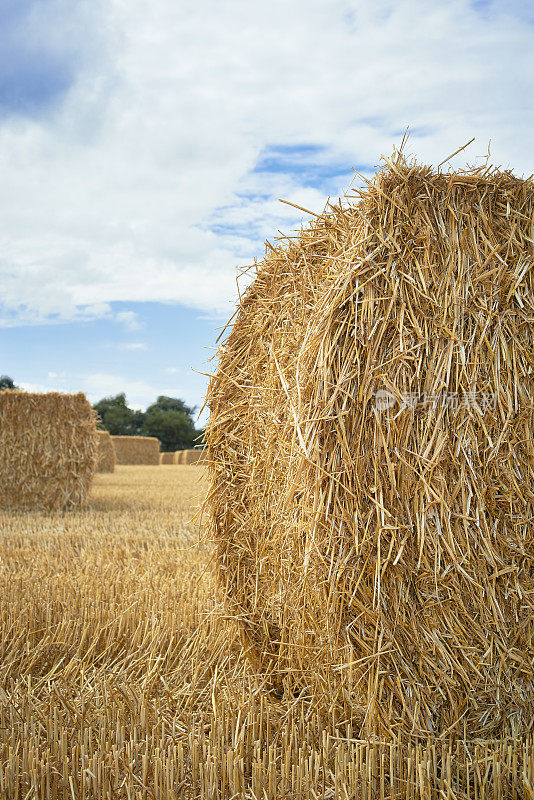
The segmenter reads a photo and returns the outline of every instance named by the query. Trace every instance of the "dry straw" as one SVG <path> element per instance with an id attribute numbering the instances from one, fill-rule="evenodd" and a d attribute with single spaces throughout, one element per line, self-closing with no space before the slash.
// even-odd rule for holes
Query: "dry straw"
<path id="1" fill-rule="evenodd" d="M 13 510 L 24 509 L 66 510 L 81 506 L 85 500 L 95 468 L 97 442 L 94 412 L 83 393 L 73 395 L 54 393 L 38 394 L 15 391 L 2 391 L 0 395 L 0 507 Z"/>
<path id="2" fill-rule="evenodd" d="M 103 473 L 111 473 L 115 471 L 116 459 L 115 450 L 111 436 L 108 431 L 98 431 L 98 439 L 96 472 Z"/>
<path id="3" fill-rule="evenodd" d="M 175 451 L 173 459 L 173 463 L 176 465 L 180 465 L 184 463 L 183 458 L 186 451 L 180 450 L 179 451 Z"/>
<path id="4" fill-rule="evenodd" d="M 202 461 L 204 454 L 204 450 L 200 448 L 196 448 L 182 451 L 182 459 L 180 463 L 188 465 L 194 464 L 198 464 Z"/>
<path id="5" fill-rule="evenodd" d="M 154 437 L 128 436 L 113 436 L 112 438 L 115 449 L 117 464 L 122 465 L 159 465 L 160 461 L 159 440 Z"/>
<path id="6" fill-rule="evenodd" d="M 160 464 L 163 465 L 167 465 L 171 464 L 171 466 L 174 462 L 174 453 L 172 452 L 167 452 L 165 453 L 161 453 L 160 456 Z"/>
<path id="7" fill-rule="evenodd" d="M 254 667 L 268 677 L 273 692 L 311 693 L 325 709 L 342 707 L 363 733 L 471 738 L 516 735 L 532 727 L 534 716 L 534 476 L 533 409 L 534 376 L 533 183 L 491 168 L 443 174 L 394 156 L 350 203 L 330 206 L 297 236 L 269 246 L 240 305 L 233 329 L 221 350 L 218 369 L 209 391 L 208 455 L 212 535 L 218 547 L 218 571 L 229 605 L 240 623 L 243 645 Z"/>

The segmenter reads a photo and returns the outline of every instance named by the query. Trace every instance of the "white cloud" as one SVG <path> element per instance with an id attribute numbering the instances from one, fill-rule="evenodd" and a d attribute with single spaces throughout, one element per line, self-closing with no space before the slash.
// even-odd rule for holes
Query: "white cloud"
<path id="1" fill-rule="evenodd" d="M 111 306 L 107 303 L 96 303 L 88 305 L 76 305 L 69 300 L 63 303 L 64 295 L 59 291 L 55 297 L 52 288 L 47 301 L 46 292 L 41 296 L 34 296 L 34 285 L 30 283 L 24 289 L 24 281 L 20 280 L 20 295 L 15 295 L 15 302 L 10 301 L 7 297 L 7 289 L 0 294 L 0 328 L 13 328 L 31 324 L 48 325 L 55 325 L 67 322 L 88 322 L 99 319 L 110 318 L 111 314 Z M 3 264 L 0 256 L 0 278 L 3 278 Z M 9 276 L 7 276 L 5 285 L 9 284 Z M 4 305 L 2 309 L 2 300 Z"/>
<path id="2" fill-rule="evenodd" d="M 54 392 L 58 389 L 44 384 L 23 381 L 19 383 L 20 388 L 27 392 L 40 394 L 43 393 Z"/>
<path id="3" fill-rule="evenodd" d="M 5 118 L 0 127 L 0 244 L 1 326 L 34 321 L 108 317 L 112 301 L 176 301 L 209 312 L 226 314 L 235 296 L 235 265 L 248 263 L 258 252 L 263 238 L 276 236 L 278 227 L 288 231 L 305 215 L 277 202 L 279 196 L 320 211 L 328 193 L 343 190 L 349 165 L 373 165 L 399 141 L 406 124 L 414 127 L 409 149 L 435 164 L 474 135 L 478 138 L 466 158 L 484 154 L 490 137 L 494 161 L 527 173 L 533 172 L 531 141 L 534 112 L 530 103 L 534 70 L 533 30 L 514 3 L 489 3 L 481 15 L 468 0 L 378 0 L 374 4 L 343 0 L 275 0 L 267 5 L 239 0 L 199 0 L 194 4 L 113 0 L 99 7 L 103 57 L 84 67 L 59 109 L 50 118 Z M 261 153 L 272 146 L 316 145 L 317 151 L 283 159 L 282 170 L 253 171 Z M 311 186 L 307 176 L 310 163 L 326 169 L 325 178 Z M 116 317 L 131 331 L 140 323 L 127 310 Z M 328 178 L 328 165 L 342 165 L 343 177 Z"/>
<path id="4" fill-rule="evenodd" d="M 119 349 L 130 351 L 147 351 L 148 348 L 146 344 L 141 342 L 127 342 L 125 343 L 121 343 L 118 345 Z"/>
<path id="5" fill-rule="evenodd" d="M 193 403 L 192 397 L 197 393 L 195 389 L 191 387 L 191 379 L 187 380 L 183 386 L 174 386 L 162 384 L 153 385 L 144 380 L 132 380 L 119 376 L 102 372 L 89 374 L 81 377 L 77 380 L 77 391 L 84 391 L 91 403 L 97 402 L 104 397 L 113 396 L 124 392 L 126 394 L 127 402 L 130 407 L 144 409 L 156 400 L 157 396 L 164 395 L 183 398 L 186 402 Z"/>
<path id="6" fill-rule="evenodd" d="M 104 397 L 113 396 L 125 392 L 128 404 L 135 408 L 144 408 L 153 401 L 160 392 L 146 381 L 140 380 L 131 380 L 115 375 L 104 373 L 93 373 L 81 378 L 81 386 L 91 403 L 97 402 Z"/>
<path id="7" fill-rule="evenodd" d="M 139 320 L 138 315 L 134 312 L 130 310 L 117 313 L 115 318 L 118 322 L 122 323 L 127 330 L 134 331 L 138 330 L 142 327 L 142 323 Z"/>
<path id="8" fill-rule="evenodd" d="M 121 342 L 115 341 L 110 341 L 103 343 L 103 347 L 107 349 L 112 350 L 140 352 L 144 352 L 148 350 L 148 345 L 143 342 L 131 342 L 125 341 Z"/>

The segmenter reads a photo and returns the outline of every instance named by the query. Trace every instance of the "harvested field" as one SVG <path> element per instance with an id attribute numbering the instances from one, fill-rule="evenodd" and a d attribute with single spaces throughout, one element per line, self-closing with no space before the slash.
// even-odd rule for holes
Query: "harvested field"
<path id="1" fill-rule="evenodd" d="M 115 449 L 117 464 L 124 465 L 159 465 L 160 461 L 160 447 L 158 439 L 154 437 L 130 436 L 112 436 Z"/>
<path id="2" fill-rule="evenodd" d="M 172 452 L 168 452 L 164 453 L 160 453 L 160 464 L 162 465 L 166 465 L 173 464 L 174 462 L 174 453 Z"/>
<path id="3" fill-rule="evenodd" d="M 28 509 L 67 510 L 81 506 L 85 500 L 95 468 L 97 445 L 96 427 L 94 413 L 84 394 L 80 393 L 74 395 L 55 393 L 38 394 L 10 390 L 0 392 L 0 507 L 12 509 Z"/>
<path id="4" fill-rule="evenodd" d="M 362 800 L 411 799 L 530 800 L 534 779 L 534 743 L 528 738 L 469 744 L 431 740 L 421 744 L 410 738 L 399 743 L 358 741 L 355 730 L 335 707 L 325 715 L 305 693 L 270 700 L 242 653 L 236 625 L 216 598 L 208 545 L 199 545 L 196 527 L 190 521 L 205 489 L 202 467 L 173 470 L 118 466 L 115 473 L 96 475 L 87 509 L 69 514 L 0 514 L 0 796 L 9 800 L 201 800 L 244 798 L 268 800 Z"/>
<path id="5" fill-rule="evenodd" d="M 401 731 L 416 737 L 448 736 L 463 739 L 518 737 L 531 731 L 534 717 L 534 293 L 533 247 L 534 183 L 488 167 L 471 173 L 440 174 L 397 157 L 344 205 L 332 205 L 297 235 L 269 245 L 232 323 L 208 397 L 211 416 L 208 431 L 210 537 L 217 543 L 219 574 L 229 613 L 240 620 L 244 651 L 277 696 L 285 692 L 312 694 L 325 713 L 339 707 L 360 734 L 396 739 Z"/>
<path id="6" fill-rule="evenodd" d="M 98 436 L 97 445 L 97 459 L 96 472 L 114 472 L 116 464 L 116 458 L 114 445 L 111 436 L 108 431 L 97 431 Z"/>

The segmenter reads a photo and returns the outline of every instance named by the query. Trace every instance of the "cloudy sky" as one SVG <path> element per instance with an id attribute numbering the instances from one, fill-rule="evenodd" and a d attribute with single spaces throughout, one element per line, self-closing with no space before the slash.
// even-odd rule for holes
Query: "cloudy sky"
<path id="1" fill-rule="evenodd" d="M 474 135 L 476 142 L 452 164 L 477 163 L 491 143 L 492 161 L 525 175 L 534 172 L 534 4 L 528 0 L 207 0 L 0 0 L 0 372 L 35 390 L 84 390 L 92 400 L 124 390 L 132 404 L 141 408 L 163 392 L 200 405 L 211 354 L 221 326 L 231 314 L 236 297 L 236 270 L 262 254 L 264 240 L 300 226 L 304 215 L 277 201 L 280 197 L 319 212 L 329 196 L 340 196 L 354 178 L 353 168 L 369 175 L 410 126 L 409 151 L 435 165 Z"/>

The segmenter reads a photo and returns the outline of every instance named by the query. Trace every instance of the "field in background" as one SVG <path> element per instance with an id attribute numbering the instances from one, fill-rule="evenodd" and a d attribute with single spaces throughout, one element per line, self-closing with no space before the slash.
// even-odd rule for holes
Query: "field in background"
<path id="1" fill-rule="evenodd" d="M 87 511 L 63 514 L 0 514 L 0 797 L 21 799 L 156 798 L 160 800 L 201 797 L 301 798 L 472 797 L 534 797 L 534 758 L 531 742 L 478 745 L 469 753 L 460 744 L 451 751 L 442 743 L 404 748 L 356 741 L 342 719 L 321 719 L 304 697 L 269 704 L 238 652 L 233 625 L 218 605 L 210 571 L 208 547 L 198 543 L 198 527 L 190 521 L 204 489 L 202 467 L 161 466 L 157 467 L 118 467 L 116 473 L 97 475 Z"/>

